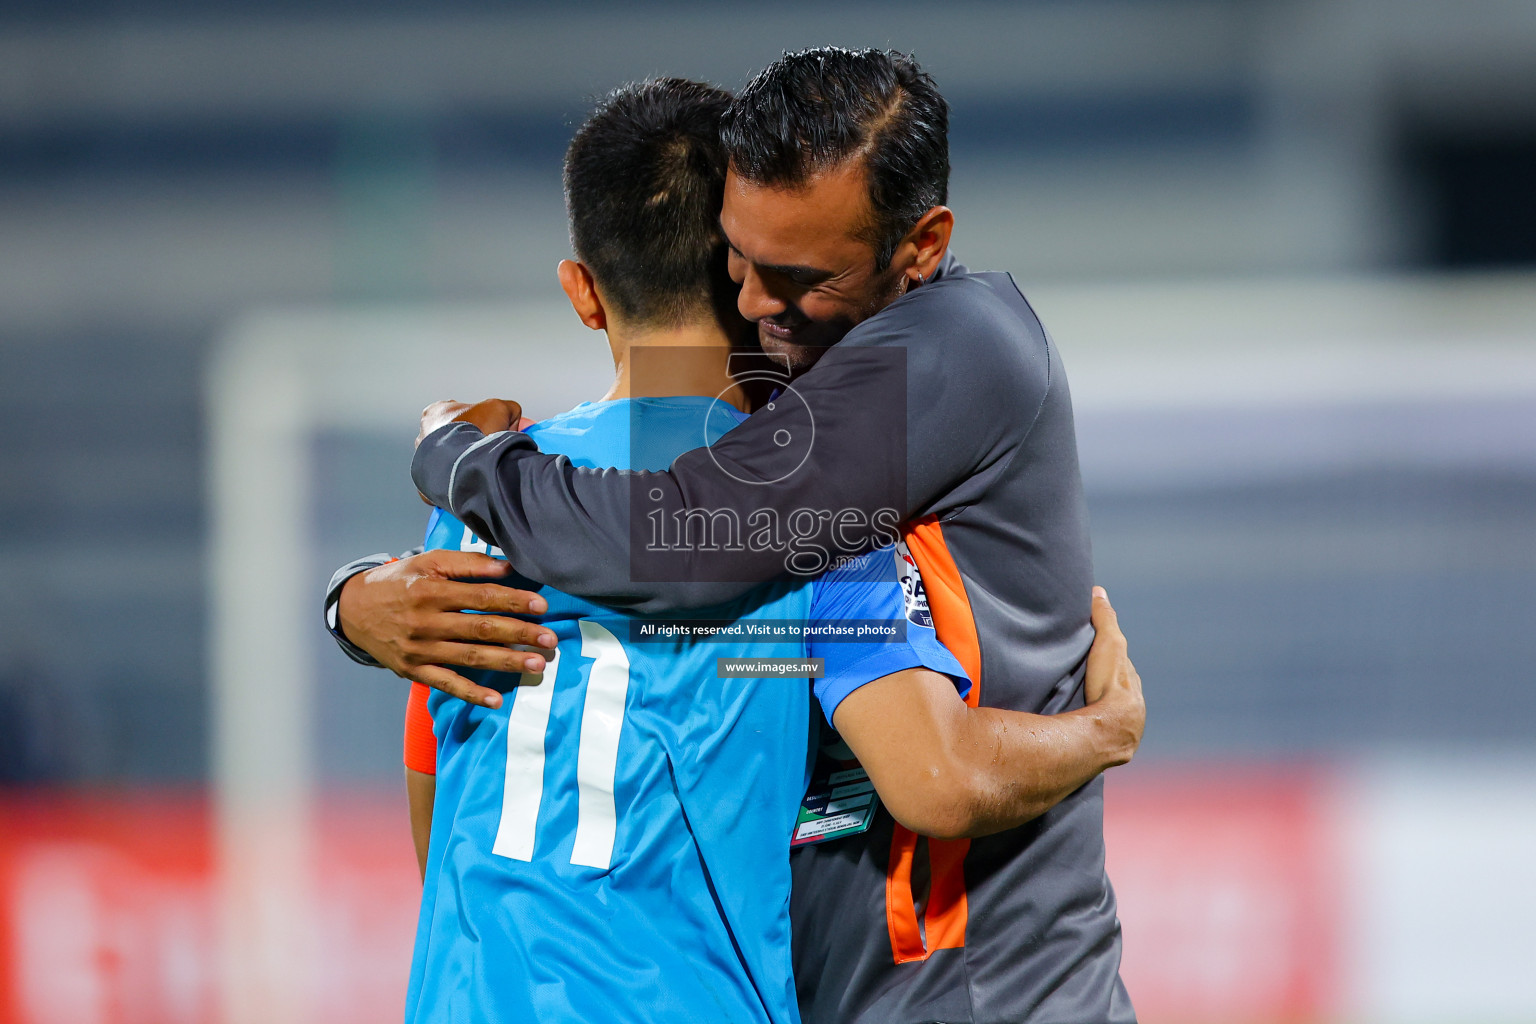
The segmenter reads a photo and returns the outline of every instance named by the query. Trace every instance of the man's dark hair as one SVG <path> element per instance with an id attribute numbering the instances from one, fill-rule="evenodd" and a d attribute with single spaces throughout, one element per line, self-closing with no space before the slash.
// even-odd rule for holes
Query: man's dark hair
<path id="1" fill-rule="evenodd" d="M 647 324 L 677 324 L 696 318 L 700 312 L 735 304 L 733 297 L 725 297 L 724 240 L 719 229 L 726 165 L 718 125 L 732 100 L 728 92 L 703 83 L 667 77 L 624 86 L 607 95 L 577 131 L 565 157 L 564 188 L 574 253 L 591 271 L 608 303 L 624 318 Z"/>
<path id="2" fill-rule="evenodd" d="M 900 240 L 931 207 L 946 204 L 949 173 L 947 104 L 931 78 L 910 55 L 889 51 L 824 47 L 786 54 L 757 75 L 737 97 L 725 118 L 722 134 L 730 164 L 737 174 L 757 184 L 794 187 L 856 155 L 864 158 L 874 222 L 867 229 L 879 269 L 886 269 Z"/>

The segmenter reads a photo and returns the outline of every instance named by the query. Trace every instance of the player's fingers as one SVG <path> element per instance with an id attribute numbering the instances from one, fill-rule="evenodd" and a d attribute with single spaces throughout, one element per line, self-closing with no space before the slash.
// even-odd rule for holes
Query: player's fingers
<path id="1" fill-rule="evenodd" d="M 1096 632 L 1088 653 L 1084 689 L 1085 701 L 1094 703 L 1113 693 L 1136 702 L 1140 692 L 1139 681 L 1128 657 L 1126 640 L 1119 627 L 1116 614 L 1103 587 L 1094 586 L 1092 594 L 1091 617 Z"/>
<path id="2" fill-rule="evenodd" d="M 554 633 L 546 626 L 539 623 L 504 616 L 452 612 L 435 615 L 424 621 L 420 632 L 423 639 L 468 643 L 478 645 L 512 645 L 519 644 L 551 650 L 557 643 Z"/>
<path id="3" fill-rule="evenodd" d="M 423 645 L 414 660 L 417 664 L 444 665 L 514 674 L 543 672 L 547 664 L 545 656 L 538 652 L 518 650 L 504 646 L 450 641 L 440 641 Z"/>
<path id="4" fill-rule="evenodd" d="M 1091 607 L 1091 620 L 1097 634 L 1108 639 L 1114 639 L 1123 645 L 1126 641 L 1119 626 L 1117 615 L 1107 596 L 1106 589 L 1100 586 L 1094 586 Z"/>
<path id="5" fill-rule="evenodd" d="M 489 708 L 498 708 L 503 701 L 500 691 L 478 685 L 451 670 L 440 665 L 424 665 L 415 671 L 410 678 L 473 704 Z"/>
<path id="6" fill-rule="evenodd" d="M 512 569 L 509 563 L 484 553 L 440 550 L 435 550 L 421 555 L 417 566 L 422 572 L 446 578 L 483 578 L 492 579 L 501 578 L 511 573 Z"/>

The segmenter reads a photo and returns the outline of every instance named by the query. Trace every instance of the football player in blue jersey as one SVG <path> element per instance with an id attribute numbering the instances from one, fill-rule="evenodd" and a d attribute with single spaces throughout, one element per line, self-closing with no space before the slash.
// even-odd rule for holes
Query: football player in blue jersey
<path id="1" fill-rule="evenodd" d="M 526 674 L 473 673 L 472 703 L 434 692 L 430 708 L 436 740 L 436 794 L 407 1020 L 793 1020 L 797 1017 L 789 956 L 787 851 L 792 833 L 807 839 L 842 806 L 868 806 L 868 784 L 835 777 L 841 789 L 805 801 L 810 690 L 800 680 L 716 678 L 719 657 L 820 658 L 825 670 L 813 689 L 824 713 L 852 736 L 893 815 L 916 830 L 941 836 L 1002 828 L 1033 817 L 1106 767 L 1128 760 L 1140 737 L 1140 691 L 1105 602 L 1096 602 L 1104 627 L 1097 667 L 1090 659 L 1089 713 L 1046 717 L 967 706 L 965 672 L 933 636 L 910 564 L 889 546 L 845 563 L 813 581 L 769 584 L 707 617 L 725 623 L 899 622 L 898 636 L 876 642 L 808 642 L 800 635 L 725 643 L 657 636 L 656 625 L 543 587 L 516 610 L 542 610 L 538 621 L 503 636 L 488 618 L 485 637 L 536 642 L 548 655 L 508 651 L 499 667 Z M 716 128 L 729 96 L 706 86 L 670 80 L 620 89 L 580 129 L 567 157 L 566 187 L 577 261 L 562 261 L 559 280 L 584 324 L 607 331 L 618 372 L 607 395 L 528 429 L 575 465 L 661 468 L 703 436 L 719 436 L 744 417 L 752 398 L 727 373 L 737 327 L 716 218 L 724 175 Z M 453 516 L 437 511 L 428 525 L 428 548 L 486 550 Z M 838 714 L 844 698 L 869 683 L 881 686 L 889 698 Z M 449 409 L 473 422 L 476 408 Z"/>
<path id="2" fill-rule="evenodd" d="M 810 693 L 803 679 L 715 677 L 718 658 L 820 660 L 825 671 L 814 687 L 827 716 L 853 688 L 919 666 L 954 686 L 968 687 L 963 671 L 926 626 L 908 620 L 893 551 L 886 547 L 810 580 L 770 585 L 708 613 L 710 621 L 729 624 L 740 638 L 674 636 L 683 624 L 646 622 L 544 587 L 542 625 L 554 642 L 541 673 L 509 677 L 487 672 L 477 681 L 507 694 L 494 710 L 436 693 L 430 704 L 437 744 L 435 807 L 407 1008 L 407 1020 L 794 1021 L 797 1017 L 790 959 L 788 847 L 807 787 Z M 733 343 L 718 319 L 721 253 L 712 223 L 723 182 L 716 127 L 729 95 L 695 83 L 663 81 L 619 91 L 577 132 L 565 169 L 578 261 L 560 264 L 560 281 L 585 324 L 607 332 L 618 374 L 605 396 L 528 428 L 578 465 L 662 468 L 706 433 L 721 434 L 746 417 L 748 397 L 726 372 Z M 899 623 L 904 637 L 875 642 L 808 642 L 792 627 L 810 621 Z M 476 541 L 452 515 L 436 511 L 429 522 L 426 548 L 473 551 Z M 636 371 L 640 349 L 656 349 L 650 374 Z M 747 623 L 780 630 L 773 640 L 754 638 Z M 588 206 L 594 182 L 602 182 L 601 201 Z"/>

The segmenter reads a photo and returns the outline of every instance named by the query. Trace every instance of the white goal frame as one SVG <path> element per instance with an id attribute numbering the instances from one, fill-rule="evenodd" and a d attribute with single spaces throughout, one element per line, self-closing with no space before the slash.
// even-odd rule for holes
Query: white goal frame
<path id="1" fill-rule="evenodd" d="M 315 681 L 312 661 L 323 570 L 317 563 L 313 533 L 313 438 L 323 430 L 403 430 L 429 401 L 446 397 L 483 397 L 499 388 L 528 403 L 532 415 L 547 415 L 587 396 L 612 373 L 605 344 L 582 327 L 564 303 L 531 302 L 508 305 L 445 309 L 283 310 L 248 314 L 231 326 L 215 354 L 207 379 L 211 596 L 212 758 L 220 880 L 223 1019 L 231 1024 L 314 1021 L 319 980 L 314 935 L 311 819 L 316 769 L 311 702 Z M 401 474 L 408 471 L 408 452 L 401 451 Z"/>

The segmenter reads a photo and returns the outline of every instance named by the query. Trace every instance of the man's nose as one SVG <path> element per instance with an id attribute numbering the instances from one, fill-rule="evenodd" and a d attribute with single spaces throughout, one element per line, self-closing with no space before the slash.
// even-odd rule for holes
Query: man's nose
<path id="1" fill-rule="evenodd" d="M 787 307 L 786 303 L 772 294 L 768 289 L 764 277 L 749 265 L 744 276 L 738 300 L 738 308 L 744 318 L 753 321 L 774 317 L 784 312 Z"/>

